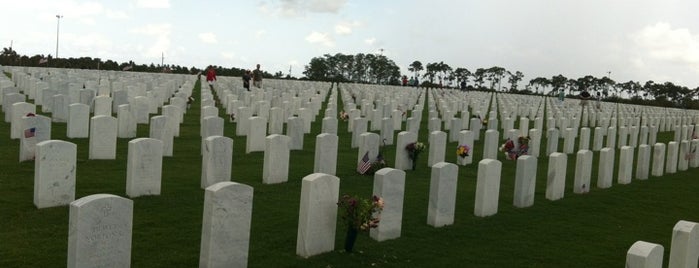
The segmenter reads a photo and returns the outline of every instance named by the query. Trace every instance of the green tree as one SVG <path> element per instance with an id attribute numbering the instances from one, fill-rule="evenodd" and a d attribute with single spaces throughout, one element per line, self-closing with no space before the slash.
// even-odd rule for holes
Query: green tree
<path id="1" fill-rule="evenodd" d="M 419 77 L 419 72 L 423 70 L 424 70 L 423 65 L 421 62 L 416 60 L 417 61 L 415 61 L 409 65 L 408 70 L 414 73 L 414 77 Z"/>
<path id="2" fill-rule="evenodd" d="M 524 76 L 522 72 L 518 71 L 517 70 L 514 74 L 508 71 L 507 70 L 508 77 L 509 75 L 508 82 L 509 84 L 510 82 L 510 91 L 514 92 L 517 91 L 519 81 L 521 81 L 522 80 Z"/>

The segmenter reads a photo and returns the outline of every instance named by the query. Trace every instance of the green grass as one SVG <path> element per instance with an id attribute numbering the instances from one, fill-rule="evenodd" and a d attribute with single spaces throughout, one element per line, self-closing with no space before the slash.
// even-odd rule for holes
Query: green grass
<path id="1" fill-rule="evenodd" d="M 226 123 L 225 135 L 234 139 L 232 180 L 255 187 L 249 257 L 249 267 L 352 267 L 365 266 L 388 267 L 623 267 L 628 247 L 638 240 L 660 243 L 665 247 L 666 264 L 669 251 L 672 228 L 678 220 L 699 221 L 699 181 L 694 170 L 642 181 L 634 180 L 630 185 L 618 185 L 602 190 L 593 187 L 589 194 L 577 195 L 572 193 L 575 155 L 569 155 L 568 161 L 565 198 L 552 202 L 545 199 L 547 156 L 539 159 L 535 205 L 521 210 L 512 206 L 514 184 L 515 162 L 503 160 L 498 213 L 488 218 L 473 217 L 477 164 L 482 155 L 481 144 L 477 146 L 473 165 L 459 167 L 455 224 L 441 228 L 426 225 L 430 175 L 426 153 L 420 157 L 417 171 L 407 171 L 401 238 L 378 243 L 362 232 L 357 241 L 354 253 L 343 253 L 344 229 L 338 224 L 335 251 L 305 259 L 295 255 L 301 180 L 313 170 L 315 136 L 321 131 L 320 115 L 305 138 L 303 151 L 292 151 L 288 183 L 272 185 L 262 185 L 263 152 L 245 154 L 245 137 L 234 136 L 234 124 Z M 199 188 L 201 164 L 199 126 L 199 103 L 195 102 L 186 115 L 180 137 L 175 139 L 174 157 L 164 157 L 161 195 L 134 198 L 132 267 L 198 267 L 204 190 Z M 9 139 L 9 123 L 0 123 L 0 267 L 61 267 L 66 265 L 68 220 L 68 206 L 38 210 L 33 206 L 33 162 L 18 163 L 19 141 Z M 118 139 L 117 160 L 88 160 L 87 139 L 66 139 L 66 124 L 52 124 L 52 138 L 78 143 L 78 165 L 76 198 L 98 193 L 125 194 L 127 139 Z M 370 196 L 374 178 L 354 173 L 357 150 L 350 148 L 346 123 L 340 122 L 338 133 L 340 138 L 337 175 L 341 180 L 340 192 Z M 447 161 L 454 162 L 456 143 L 448 143 Z M 394 160 L 396 147 L 388 146 L 385 150 L 390 166 Z M 597 161 L 599 154 L 594 153 L 592 184 L 596 185 Z M 427 120 L 423 120 L 420 141 L 427 142 Z M 138 137 L 148 137 L 148 127 L 139 124 Z M 671 137 L 671 133 L 659 133 L 658 142 L 667 142 Z M 197 83 L 194 94 L 198 97 L 199 87 Z"/>

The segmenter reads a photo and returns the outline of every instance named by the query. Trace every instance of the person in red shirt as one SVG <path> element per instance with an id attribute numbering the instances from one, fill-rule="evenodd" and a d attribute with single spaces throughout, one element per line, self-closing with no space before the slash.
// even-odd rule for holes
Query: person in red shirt
<path id="1" fill-rule="evenodd" d="M 210 89 L 213 90 L 214 88 L 214 83 L 216 80 L 216 73 L 214 68 L 212 67 L 214 66 L 209 66 L 207 71 L 206 80 L 209 85 Z"/>

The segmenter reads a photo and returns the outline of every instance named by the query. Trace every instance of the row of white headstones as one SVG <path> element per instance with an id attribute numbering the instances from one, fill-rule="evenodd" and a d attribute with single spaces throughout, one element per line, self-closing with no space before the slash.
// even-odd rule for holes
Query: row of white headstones
<path id="1" fill-rule="evenodd" d="M 434 204 L 430 203 L 430 212 L 428 218 L 428 223 L 435 226 L 442 226 L 450 224 L 453 222 L 453 210 L 455 199 L 455 192 L 451 193 L 451 189 L 456 189 L 456 176 L 458 173 L 458 168 L 454 165 L 443 161 L 444 154 L 442 149 L 442 154 L 435 150 L 433 153 L 433 148 L 444 148 L 447 143 L 439 141 L 445 140 L 443 132 L 437 130 L 437 131 L 430 133 L 430 154 L 428 164 L 437 172 L 433 172 L 433 180 L 437 181 L 431 189 L 431 196 L 433 191 L 435 195 L 440 197 Z M 333 201 L 328 203 L 332 205 L 332 209 L 321 209 L 317 210 L 308 208 L 313 212 L 308 211 L 304 212 L 304 205 L 302 204 L 302 209 L 300 212 L 299 238 L 297 246 L 297 253 L 302 256 L 309 256 L 330 250 L 334 247 L 334 242 L 316 240 L 317 237 L 330 237 L 334 239 L 334 221 L 337 215 L 332 213 L 332 217 L 324 217 L 328 215 L 313 214 L 322 211 L 328 211 L 329 214 L 331 210 L 336 214 L 336 210 L 334 203 L 337 199 L 337 190 L 334 195 L 332 189 L 325 189 L 330 191 L 323 190 L 315 194 L 308 192 L 313 190 L 306 189 L 302 191 L 302 203 L 304 202 L 303 196 L 309 195 L 310 200 L 327 199 Z M 401 169 L 407 169 L 409 162 L 409 159 L 403 155 L 403 159 L 399 159 L 397 155 L 396 164 L 396 169 L 384 169 L 376 174 L 377 179 L 375 183 L 375 191 L 379 195 L 387 199 L 387 204 L 393 204 L 394 207 L 387 205 L 382 215 L 382 223 L 379 229 L 372 230 L 372 237 L 378 240 L 389 239 L 397 237 L 400 235 L 400 220 L 402 217 L 402 189 L 400 189 L 400 195 L 394 194 L 390 194 L 390 191 L 396 193 L 397 189 L 392 189 L 404 184 L 405 172 L 401 173 Z M 144 194 L 159 194 L 159 175 L 154 172 L 156 170 L 160 170 L 161 163 L 162 155 L 157 157 L 159 148 L 163 148 L 162 141 L 158 141 L 157 139 L 137 139 L 129 143 L 129 170 L 134 165 L 142 165 L 141 174 L 132 175 L 131 170 L 127 174 L 134 178 L 152 178 L 157 177 L 158 185 L 157 189 L 148 189 L 141 193 L 128 193 L 128 191 L 133 187 L 129 187 L 129 181 L 133 181 L 127 179 L 127 190 L 127 194 L 132 197 L 138 196 Z M 205 174 L 209 173 L 213 174 L 217 173 L 221 173 L 222 183 L 228 184 L 232 187 L 237 184 L 229 182 L 230 178 L 230 155 L 232 152 L 232 140 L 221 135 L 215 135 L 204 138 L 206 135 L 202 134 L 205 143 L 203 147 L 205 154 L 203 158 L 203 162 L 206 163 L 209 158 L 209 162 L 222 163 L 228 163 L 228 165 L 224 164 L 220 167 L 213 167 L 209 168 L 210 165 L 205 164 L 202 170 L 202 187 L 213 187 L 217 182 L 216 176 L 208 178 Z M 479 175 L 476 200 L 476 207 L 474 210 L 474 214 L 481 216 L 486 216 L 495 214 L 497 211 L 497 198 L 499 185 L 500 167 L 500 162 L 494 159 L 487 159 L 480 162 L 479 165 Z M 517 173 L 519 189 L 523 194 L 515 197 L 515 206 L 529 206 L 529 199 L 533 204 L 533 186 L 529 187 L 534 180 L 530 178 L 529 183 L 523 181 L 528 179 L 524 177 L 535 178 L 536 176 L 536 158 L 534 157 L 525 156 L 520 158 L 518 161 Z M 354 126 L 364 126 L 364 128 L 360 127 L 353 127 L 348 129 L 354 130 L 354 134 L 361 133 L 360 140 L 365 141 L 361 143 L 359 153 L 378 147 L 378 135 L 373 133 L 366 133 L 366 121 L 362 124 L 361 118 L 354 117 L 350 122 L 350 124 L 355 123 Z M 563 197 L 562 186 L 564 186 L 565 178 L 565 171 L 561 172 L 554 172 L 553 176 L 549 175 L 549 180 L 553 180 L 551 190 L 547 189 L 547 198 L 554 200 Z M 276 161 L 272 160 L 268 161 L 267 150 L 265 150 L 265 170 L 280 170 L 279 165 L 275 164 L 270 166 L 276 168 L 272 169 L 269 169 L 267 163 L 272 162 L 284 164 L 288 167 L 288 149 L 268 154 L 271 156 L 281 156 Z M 327 154 L 337 153 L 337 137 L 329 133 L 319 135 L 319 139 L 323 139 L 326 137 L 335 137 L 335 139 L 328 142 L 331 145 L 334 143 L 334 150 L 328 150 L 325 148 L 333 148 L 333 146 L 329 146 L 322 147 L 316 151 L 316 159 L 318 159 L 319 151 L 321 155 L 320 159 L 331 159 L 337 157 L 323 157 L 323 150 Z M 284 144 L 288 144 L 290 139 L 278 134 L 274 134 L 266 138 L 267 142 L 268 148 L 285 148 Z M 265 137 L 257 134 L 265 134 L 266 121 L 264 124 L 255 124 L 254 122 L 261 119 L 252 117 L 248 121 L 250 122 L 249 133 L 248 137 L 259 136 Z M 327 219 L 328 221 L 327 227 L 333 229 L 322 229 L 318 232 L 307 230 L 302 230 L 302 228 L 310 228 L 310 225 L 304 225 L 304 219 L 308 220 L 313 223 L 316 228 L 318 220 Z M 415 142 L 417 135 L 409 131 L 399 133 L 398 138 L 398 148 L 410 142 Z M 562 166 L 565 170 L 565 154 L 556 153 L 549 158 L 556 164 L 551 164 L 548 166 L 560 167 Z M 132 150 L 135 151 L 139 151 L 149 153 L 156 156 L 148 160 L 142 159 L 141 161 L 137 160 L 139 153 L 134 153 L 133 160 L 131 156 L 132 148 L 131 150 L 132 143 L 135 148 L 141 148 Z M 208 105 L 202 107 L 202 114 L 203 120 L 202 129 L 202 133 L 204 133 L 206 128 L 206 121 L 217 117 L 211 116 L 204 116 L 207 114 L 206 110 L 212 110 L 213 106 Z M 486 148 L 490 147 L 495 148 L 490 141 L 491 140 L 497 141 L 497 132 L 491 129 L 486 132 Z M 327 182 L 327 180 L 333 181 L 332 177 L 314 174 L 315 179 L 309 178 L 309 180 L 326 180 L 320 185 L 333 184 L 332 182 Z M 201 95 L 203 104 L 212 101 L 212 96 L 204 90 Z M 213 153 L 207 156 L 206 152 L 209 151 L 205 148 L 231 148 L 229 149 L 224 149 L 218 153 Z M 324 120 L 323 129 L 326 129 L 326 124 L 332 125 L 327 127 L 331 129 L 333 124 L 328 122 L 332 122 L 332 118 L 327 116 Z M 458 128 L 452 128 L 452 131 L 459 130 L 459 136 L 466 136 L 468 137 L 471 131 L 462 131 Z M 317 160 L 314 170 L 318 171 L 318 166 L 322 167 L 327 166 L 335 166 L 334 163 L 330 163 L 319 165 Z M 591 164 L 591 152 L 583 152 L 590 155 L 587 157 L 580 157 L 584 159 L 590 159 L 585 163 Z M 250 188 L 250 200 L 252 197 L 252 189 L 251 187 L 238 184 L 236 187 Z M 213 124 L 220 126 L 221 132 L 222 134 L 223 119 L 218 118 L 219 123 Z M 328 115 L 328 110 L 331 111 L 329 115 L 334 115 L 333 108 L 334 108 L 331 104 L 325 114 Z M 606 155 L 612 159 L 614 158 L 609 156 L 609 150 L 613 155 L 613 150 L 607 148 L 607 153 L 600 156 Z M 274 183 L 286 181 L 286 178 L 282 178 L 281 181 L 268 181 L 265 183 Z M 332 235 L 317 236 L 324 233 L 323 231 L 332 232 Z M 346 97 L 348 93 L 344 94 L 345 103 L 349 103 L 349 99 Z M 424 104 L 424 94 L 418 102 Z M 384 119 L 380 120 L 384 123 L 393 121 Z M 221 144 L 215 143 L 219 140 L 226 141 Z M 141 163 L 152 163 L 153 165 L 146 166 Z M 238 122 L 237 127 L 241 128 L 242 122 Z M 331 101 L 335 99 L 336 95 L 331 95 Z M 631 161 L 633 153 L 628 153 L 625 154 L 630 156 Z M 236 101 L 235 98 L 226 98 L 231 100 L 231 102 Z M 494 132 L 495 139 L 488 139 L 488 137 L 493 136 Z M 609 177 L 609 186 L 611 186 L 611 174 Z M 480 122 L 473 122 L 472 127 L 474 125 L 478 125 Z M 353 110 L 352 108 L 349 114 L 356 114 Z M 589 172 L 589 168 L 582 168 L 579 170 L 586 170 Z M 202 250 L 205 250 L 204 242 L 202 242 Z M 304 113 L 297 110 L 297 114 L 301 115 Z M 336 133 L 336 122 L 335 118 L 334 129 Z M 589 185 L 589 174 L 588 172 L 587 178 L 588 182 L 587 185 Z M 302 234 L 308 235 L 310 237 L 301 237 Z M 576 181 L 578 181 L 578 172 L 576 172 Z M 624 149 L 629 150 L 626 148 L 622 148 L 622 154 L 624 154 Z M 581 175 L 581 180 L 584 181 L 584 175 Z M 518 204 L 517 199 L 522 200 L 519 205 Z M 612 169 L 608 167 L 605 170 L 611 171 Z M 306 184 L 306 179 L 304 179 L 304 189 Z M 524 193 L 530 191 L 531 191 L 531 195 Z M 292 118 L 286 122 L 291 121 L 297 118 Z M 237 111 L 241 112 L 241 107 L 239 107 Z M 408 121 L 409 127 L 412 117 Z M 259 133 L 253 131 L 253 129 L 257 129 Z M 323 142 L 318 142 L 317 144 L 326 144 Z M 286 160 L 284 156 L 284 151 L 286 151 Z M 338 179 L 337 189 L 339 189 L 339 181 Z M 223 188 L 223 186 L 219 184 L 218 188 Z M 225 241 L 220 241 L 216 243 L 225 243 Z M 284 177 L 284 174 L 279 174 L 280 177 Z M 207 189 L 207 198 L 209 197 L 209 193 Z M 421 114 L 420 112 L 416 112 L 415 115 Z M 376 108 L 372 111 L 376 114 Z M 554 168 L 554 170 L 560 170 L 560 168 Z M 628 175 L 630 183 L 630 171 Z M 642 144 L 639 149 L 644 148 Z M 438 159 L 441 154 L 442 159 Z M 401 160 L 406 160 L 407 158 L 408 161 L 398 161 Z M 202 252 L 202 256 L 205 256 L 204 252 Z M 270 111 L 271 115 L 275 113 Z M 552 139 L 550 135 L 549 137 L 550 141 Z M 319 194 L 323 196 L 314 196 Z M 347 106 L 351 107 L 352 103 Z M 74 166 L 73 169 L 72 167 L 74 177 Z M 419 126 L 419 118 L 417 124 Z M 301 129 L 300 125 L 297 129 Z M 483 151 L 491 151 L 486 149 Z M 334 188 L 332 185 L 328 187 Z M 662 170 L 659 174 L 662 175 Z M 317 231 L 317 228 L 312 229 Z M 244 234 L 249 236 L 249 233 Z M 248 247 L 245 244 L 245 249 Z M 219 129 L 215 127 L 212 129 Z M 440 138 L 433 138 L 435 137 L 442 137 Z M 334 174 L 327 174 L 331 176 Z M 133 186 L 135 183 L 131 182 Z M 384 190 L 383 188 L 390 188 Z M 337 91 L 333 91 L 335 94 Z M 611 135 L 612 137 L 617 135 Z M 558 139 L 556 137 L 556 143 Z M 435 164 L 429 164 L 433 162 Z M 493 179 L 497 177 L 497 180 Z M 583 183 L 583 189 L 585 184 Z M 206 222 L 206 216 L 204 221 Z M 229 144 L 230 146 L 224 145 Z M 229 106 L 231 105 L 229 101 Z M 39 146 L 40 148 L 44 146 Z M 520 166 L 522 167 L 520 171 Z M 312 202 L 314 204 L 318 203 Z M 314 215 L 309 215 L 310 213 Z M 288 128 L 292 129 L 293 127 Z"/>

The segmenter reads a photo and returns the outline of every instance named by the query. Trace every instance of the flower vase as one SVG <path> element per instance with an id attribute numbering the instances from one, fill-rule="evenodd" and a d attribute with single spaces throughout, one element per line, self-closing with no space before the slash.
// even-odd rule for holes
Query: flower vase
<path id="1" fill-rule="evenodd" d="M 348 252 L 352 252 L 358 234 L 358 230 L 355 228 L 350 228 L 352 227 L 348 228 L 346 235 L 345 246 L 345 251 Z"/>
<path id="2" fill-rule="evenodd" d="M 417 155 L 416 155 L 411 158 L 412 160 L 412 169 L 413 171 L 416 170 L 417 160 Z"/>

